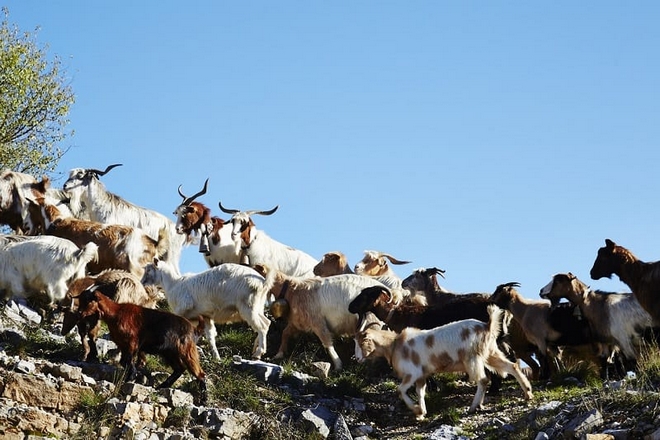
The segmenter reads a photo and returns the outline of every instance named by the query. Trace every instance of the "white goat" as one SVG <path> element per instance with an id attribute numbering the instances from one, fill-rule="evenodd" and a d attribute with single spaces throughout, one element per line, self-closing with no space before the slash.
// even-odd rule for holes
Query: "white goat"
<path id="1" fill-rule="evenodd" d="M 185 238 L 176 232 L 175 223 L 163 215 L 153 210 L 135 205 L 106 190 L 105 186 L 100 182 L 99 177 L 104 175 L 113 168 L 122 164 L 115 164 L 107 167 L 105 171 L 91 169 L 75 168 L 70 171 L 68 180 L 64 183 L 63 188 L 71 197 L 70 205 L 73 213 L 77 218 L 90 220 L 102 223 L 124 225 L 142 229 L 154 240 L 158 240 L 160 231 L 164 228 L 167 232 L 169 247 L 167 254 L 163 259 L 172 262 L 178 270 L 180 257 Z"/>
<path id="2" fill-rule="evenodd" d="M 505 355 L 497 346 L 496 339 L 500 331 L 501 311 L 495 304 L 488 307 L 489 319 L 487 323 L 474 319 L 461 320 L 428 330 L 407 328 L 398 334 L 394 331 L 382 329 L 383 322 L 370 323 L 365 317 L 355 338 L 355 356 L 358 362 L 363 362 L 368 358 L 385 357 L 396 373 L 402 380 L 398 388 L 401 397 L 419 421 L 423 419 L 427 413 L 425 401 L 426 380 L 431 374 L 449 372 L 466 372 L 471 380 L 477 383 L 477 391 L 468 412 L 472 412 L 482 407 L 487 385 L 489 381 L 485 373 L 486 368 L 504 377 L 508 374 L 512 374 L 518 382 L 526 399 L 533 398 L 531 385 L 517 364 L 508 360 Z M 417 405 L 407 394 L 408 389 L 415 384 L 419 401 Z"/>
<path id="3" fill-rule="evenodd" d="M 283 272 L 291 276 L 302 277 L 313 277 L 313 268 L 318 262 L 315 258 L 304 252 L 274 240 L 261 230 L 257 229 L 251 218 L 253 214 L 266 215 L 271 215 L 277 210 L 278 206 L 268 211 L 241 211 L 234 209 L 228 209 L 219 204 L 220 209 L 224 212 L 233 215 L 227 223 L 231 223 L 233 240 L 240 240 L 241 248 L 241 262 L 246 263 L 253 267 L 257 265 L 263 265 Z"/>
<path id="4" fill-rule="evenodd" d="M 259 359 L 267 351 L 266 339 L 270 321 L 264 314 L 267 296 L 273 282 L 274 276 L 264 277 L 250 267 L 232 263 L 226 263 L 206 270 L 200 273 L 180 275 L 171 263 L 157 260 L 146 266 L 142 282 L 146 284 L 155 284 L 162 287 L 172 311 L 191 320 L 197 320 L 199 316 L 209 320 L 204 326 L 205 332 L 215 358 L 220 359 L 215 340 L 217 333 L 215 323 L 247 322 L 257 334 L 254 344 L 253 357 Z"/>
<path id="5" fill-rule="evenodd" d="M 353 274 L 339 275 L 324 278 L 314 277 L 305 279 L 291 276 L 273 269 L 265 268 L 268 277 L 276 271 L 276 276 L 270 291 L 274 296 L 276 300 L 286 300 L 288 308 L 287 324 L 282 334 L 280 346 L 274 359 L 282 358 L 287 350 L 289 339 L 298 332 L 312 332 L 317 336 L 328 353 L 336 370 L 342 370 L 342 362 L 333 346 L 333 337 L 345 335 L 353 336 L 357 328 L 357 315 L 349 312 L 348 307 L 352 300 L 357 297 L 364 288 L 374 286 L 386 287 L 381 283 L 373 278 Z M 258 267 L 259 271 L 264 271 L 264 267 Z"/>
<path id="6" fill-rule="evenodd" d="M 570 272 L 563 274 L 556 274 L 550 282 L 540 290 L 540 296 L 551 301 L 553 305 L 558 304 L 561 298 L 565 298 L 580 308 L 581 313 L 589 323 L 595 338 L 602 342 L 618 346 L 626 358 L 631 361 L 635 361 L 639 354 L 639 348 L 643 341 L 643 334 L 653 328 L 653 321 L 649 313 L 644 310 L 632 294 L 616 293 L 607 293 L 592 290 Z"/>
<path id="7" fill-rule="evenodd" d="M 61 301 L 65 296 L 68 289 L 67 283 L 75 279 L 84 277 L 86 265 L 97 258 L 98 245 L 91 242 L 80 248 L 70 241 L 62 238 L 49 236 L 41 236 L 22 239 L 0 239 L 0 290 L 5 290 L 5 297 L 16 296 L 28 297 L 42 292 L 46 293 L 51 303 Z"/>
<path id="8" fill-rule="evenodd" d="M 16 172 L 6 169 L 0 172 L 0 224 L 8 225 L 14 232 L 22 233 L 22 217 L 23 207 L 25 203 L 25 195 L 30 195 L 30 186 L 36 182 L 35 178 L 28 174 Z"/>

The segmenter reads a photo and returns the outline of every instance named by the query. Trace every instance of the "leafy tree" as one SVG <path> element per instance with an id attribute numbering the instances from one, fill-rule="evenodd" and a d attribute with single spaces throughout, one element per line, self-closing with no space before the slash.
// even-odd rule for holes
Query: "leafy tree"
<path id="1" fill-rule="evenodd" d="M 64 130 L 69 121 L 67 117 L 70 107 L 75 101 L 74 94 L 62 75 L 61 62 L 56 56 L 51 63 L 46 58 L 46 48 L 37 47 L 35 36 L 27 32 L 21 33 L 15 25 L 9 25 L 9 10 L 3 6 L 4 19 L 0 26 L 0 169 L 6 168 L 36 175 L 54 171 L 58 162 L 66 151 L 56 145 L 74 132 Z"/>

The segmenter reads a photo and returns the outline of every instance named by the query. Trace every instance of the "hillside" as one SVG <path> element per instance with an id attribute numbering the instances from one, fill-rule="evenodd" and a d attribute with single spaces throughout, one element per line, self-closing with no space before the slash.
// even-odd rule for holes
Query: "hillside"
<path id="1" fill-rule="evenodd" d="M 218 345 L 224 360 L 217 362 L 204 355 L 203 365 L 209 381 L 209 403 L 204 407 L 195 405 L 195 387 L 187 375 L 178 380 L 174 389 L 158 391 L 142 384 L 122 384 L 120 371 L 111 361 L 112 343 L 101 341 L 102 351 L 109 351 L 101 365 L 76 362 L 81 350 L 77 335 L 60 336 L 58 322 L 34 324 L 40 318 L 32 312 L 11 302 L 4 310 L 0 335 L 0 437 L 22 439 L 30 435 L 66 438 L 86 438 L 92 435 L 107 438 L 183 439 L 188 438 L 243 438 L 306 439 L 324 438 L 403 439 L 497 438 L 520 439 L 584 438 L 587 433 L 605 435 L 591 438 L 660 438 L 660 358 L 655 349 L 644 359 L 642 368 L 635 377 L 603 384 L 594 376 L 592 368 L 578 362 L 549 383 L 533 383 L 535 397 L 532 402 L 523 401 L 516 381 L 507 380 L 500 396 L 487 396 L 484 410 L 469 415 L 466 410 L 477 388 L 458 375 L 436 375 L 427 395 L 429 415 L 426 421 L 416 422 L 397 394 L 398 381 L 386 364 L 379 362 L 360 364 L 348 361 L 343 372 L 331 372 L 327 378 L 311 366 L 327 367 L 325 352 L 312 336 L 302 336 L 296 340 L 290 356 L 280 366 L 233 360 L 235 356 L 248 356 L 255 335 L 244 325 L 219 326 Z M 158 382 L 168 368 L 150 356 L 148 364 Z M 281 323 L 274 323 L 269 334 L 269 353 L 276 348 Z M 353 341 L 343 340 L 337 345 L 340 357 L 350 359 Z"/>

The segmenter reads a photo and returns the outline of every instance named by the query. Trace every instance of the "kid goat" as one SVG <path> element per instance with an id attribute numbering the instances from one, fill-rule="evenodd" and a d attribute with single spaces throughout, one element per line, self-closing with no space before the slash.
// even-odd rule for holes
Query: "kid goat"
<path id="1" fill-rule="evenodd" d="M 385 357 L 402 381 L 398 388 L 401 397 L 419 420 L 423 420 L 427 412 L 425 400 L 426 379 L 433 374 L 447 372 L 466 372 L 471 380 L 477 383 L 477 391 L 468 412 L 473 412 L 482 406 L 488 381 L 485 371 L 486 368 L 503 376 L 511 373 L 521 386 L 525 399 L 533 398 L 531 385 L 516 363 L 509 361 L 497 345 L 496 340 L 499 333 L 502 311 L 494 305 L 488 307 L 489 319 L 487 323 L 474 319 L 461 320 L 428 330 L 407 328 L 398 334 L 394 331 L 382 329 L 382 322 L 368 324 L 367 319 L 363 319 L 361 326 L 355 337 L 355 355 L 358 362 L 363 362 L 368 358 Z M 414 383 L 419 399 L 418 405 L 407 395 L 407 391 Z"/>
<path id="2" fill-rule="evenodd" d="M 169 388 L 187 370 L 198 380 L 201 402 L 206 401 L 206 389 L 205 374 L 200 364 L 196 340 L 204 325 L 201 319 L 197 328 L 185 318 L 166 311 L 147 308 L 129 303 L 116 303 L 98 291 L 86 290 L 79 296 L 79 307 L 81 318 L 84 319 L 97 313 L 108 327 L 111 338 L 121 350 L 121 361 L 127 371 L 127 380 L 132 380 L 136 373 L 136 359 L 140 353 L 155 354 L 160 355 L 173 370 L 172 374 L 157 388 Z"/>

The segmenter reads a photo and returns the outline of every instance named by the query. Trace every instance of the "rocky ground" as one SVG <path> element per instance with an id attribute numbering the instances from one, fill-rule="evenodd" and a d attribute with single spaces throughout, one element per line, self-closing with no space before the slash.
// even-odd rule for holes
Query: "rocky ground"
<path id="1" fill-rule="evenodd" d="M 120 371 L 113 366 L 49 359 L 41 353 L 19 349 L 33 335 L 35 325 L 28 324 L 39 320 L 31 310 L 12 304 L 5 308 L 0 324 L 0 438 L 19 439 L 54 438 L 121 438 L 144 439 L 237 438 L 434 439 L 470 439 L 474 438 L 545 439 L 574 438 L 609 439 L 660 439 L 660 396 L 657 385 L 632 378 L 607 383 L 603 386 L 586 385 L 576 378 L 568 376 L 551 383 L 534 383 L 535 398 L 532 402 L 523 401 L 516 381 L 506 381 L 500 395 L 487 397 L 484 410 L 468 415 L 467 409 L 477 387 L 463 381 L 461 376 L 437 379 L 427 397 L 429 416 L 426 421 L 417 422 L 398 396 L 395 388 L 399 381 L 376 364 L 365 371 L 370 378 L 368 385 L 348 394 L 337 393 L 321 378 L 295 371 L 286 371 L 279 365 L 235 359 L 236 369 L 259 378 L 263 392 L 259 405 L 269 406 L 269 389 L 286 390 L 292 402 L 274 417 L 217 406 L 198 406 L 184 384 L 178 383 L 176 389 L 158 390 L 135 383 L 122 384 L 118 379 Z M 38 324 L 38 337 L 58 343 L 68 343 L 47 325 Z M 99 406 L 88 402 L 87 406 L 80 404 L 84 400 L 103 399 L 103 420 L 95 420 L 88 408 Z M 320 363 L 316 375 L 323 377 L 325 365 Z"/>

